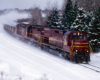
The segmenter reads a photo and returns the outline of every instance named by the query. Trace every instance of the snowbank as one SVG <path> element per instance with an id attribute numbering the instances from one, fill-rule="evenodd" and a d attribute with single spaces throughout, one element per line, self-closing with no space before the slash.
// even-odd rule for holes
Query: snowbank
<path id="1" fill-rule="evenodd" d="M 91 60 L 90 64 L 96 65 L 96 66 L 100 67 L 100 52 L 98 53 L 91 54 Z"/>

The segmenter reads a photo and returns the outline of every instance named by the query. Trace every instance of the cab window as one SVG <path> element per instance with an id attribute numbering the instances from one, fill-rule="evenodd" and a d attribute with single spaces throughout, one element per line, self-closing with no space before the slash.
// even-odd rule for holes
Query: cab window
<path id="1" fill-rule="evenodd" d="M 84 36 L 84 40 L 86 40 L 86 36 Z"/>
<path id="2" fill-rule="evenodd" d="M 72 39 L 77 39 L 77 36 L 72 36 Z"/>
<path id="3" fill-rule="evenodd" d="M 78 36 L 78 39 L 82 39 L 82 36 Z"/>

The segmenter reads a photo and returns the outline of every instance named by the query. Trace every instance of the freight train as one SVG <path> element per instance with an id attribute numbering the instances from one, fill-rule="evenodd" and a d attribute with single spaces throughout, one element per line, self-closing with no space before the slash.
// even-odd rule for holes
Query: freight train
<path id="1" fill-rule="evenodd" d="M 87 39 L 87 34 L 85 32 L 81 32 L 72 30 L 64 29 L 57 29 L 44 26 L 38 25 L 22 24 L 17 24 L 16 27 L 10 26 L 6 24 L 4 25 L 4 29 L 8 32 L 13 35 L 18 36 L 23 39 L 26 40 L 28 40 L 36 44 L 42 49 L 48 51 L 50 50 L 48 49 L 51 49 L 57 51 L 59 55 L 65 58 L 65 59 L 69 59 L 69 60 L 74 62 L 76 63 L 80 63 L 84 62 L 88 63 L 90 60 L 90 53 L 91 47 L 88 42 Z"/>

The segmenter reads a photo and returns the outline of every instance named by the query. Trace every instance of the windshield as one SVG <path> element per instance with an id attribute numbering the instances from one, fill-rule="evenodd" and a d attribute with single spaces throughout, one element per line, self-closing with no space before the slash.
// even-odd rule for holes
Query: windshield
<path id="1" fill-rule="evenodd" d="M 79 40 L 77 39 L 81 40 L 79 39 L 83 40 L 86 40 L 86 36 L 80 36 L 82 35 L 78 36 L 69 36 L 69 40 L 73 39 L 74 40 Z"/>

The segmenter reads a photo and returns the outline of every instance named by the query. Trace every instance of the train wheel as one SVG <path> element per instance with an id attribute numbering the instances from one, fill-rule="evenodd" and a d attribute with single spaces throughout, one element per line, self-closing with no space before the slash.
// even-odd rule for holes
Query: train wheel
<path id="1" fill-rule="evenodd" d="M 88 60 L 90 61 L 90 60 L 90 54 L 88 58 L 89 58 Z"/>
<path id="2" fill-rule="evenodd" d="M 43 44 L 42 46 L 42 50 L 45 50 L 45 46 Z"/>
<path id="3" fill-rule="evenodd" d="M 41 50 L 43 50 L 43 45 L 41 45 Z"/>
<path id="4" fill-rule="evenodd" d="M 65 58 L 66 59 L 67 58 L 67 54 L 65 52 L 61 51 L 59 51 L 59 56 Z"/>
<path id="5" fill-rule="evenodd" d="M 73 62 L 75 62 L 75 54 L 73 57 Z"/>
<path id="6" fill-rule="evenodd" d="M 48 52 L 49 52 L 49 47 L 48 46 L 42 45 L 42 49 Z"/>
<path id="7" fill-rule="evenodd" d="M 67 56 L 67 55 L 64 51 L 63 56 L 66 60 Z"/>
<path id="8" fill-rule="evenodd" d="M 60 51 L 59 54 L 60 57 L 63 57 L 63 52 Z"/>
<path id="9" fill-rule="evenodd" d="M 60 55 L 58 56 L 63 57 L 63 54 L 61 53 L 58 54 Z"/>
<path id="10" fill-rule="evenodd" d="M 34 45 L 34 44 L 33 40 L 31 44 Z"/>
<path id="11" fill-rule="evenodd" d="M 86 56 L 86 63 L 88 63 L 88 56 Z"/>
<path id="12" fill-rule="evenodd" d="M 50 47 L 46 46 L 46 51 L 49 52 L 49 48 Z"/>
<path id="13" fill-rule="evenodd" d="M 44 44 L 44 50 L 47 51 L 47 48 Z"/>
<path id="14" fill-rule="evenodd" d="M 66 55 L 66 59 L 70 60 L 70 54 L 68 52 Z"/>
<path id="15" fill-rule="evenodd" d="M 79 59 L 78 55 L 75 55 L 75 63 L 79 63 Z"/>

